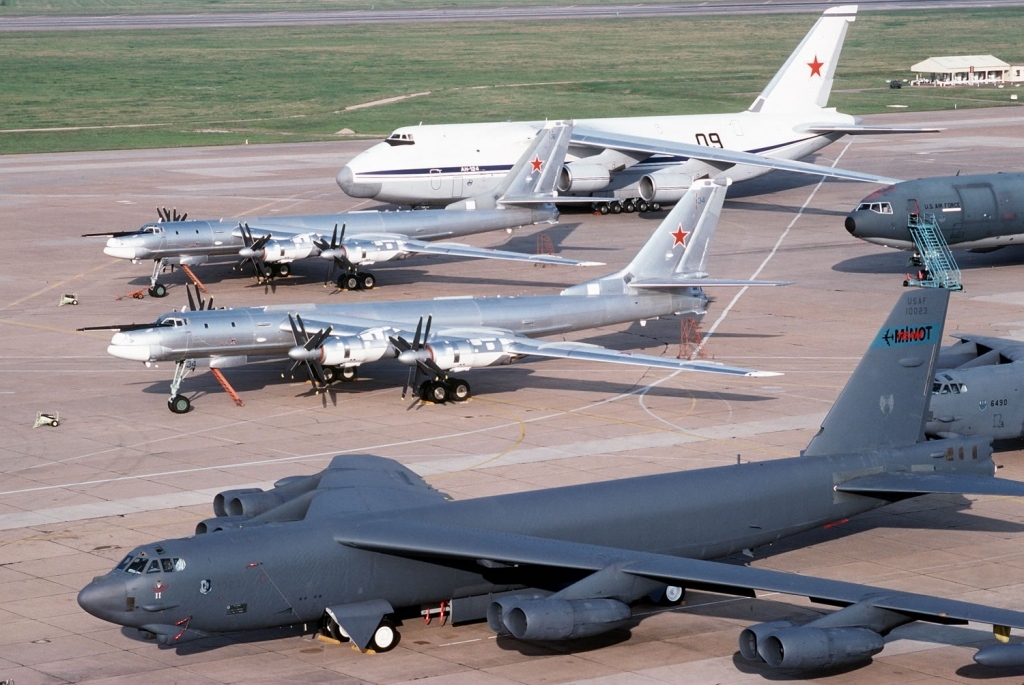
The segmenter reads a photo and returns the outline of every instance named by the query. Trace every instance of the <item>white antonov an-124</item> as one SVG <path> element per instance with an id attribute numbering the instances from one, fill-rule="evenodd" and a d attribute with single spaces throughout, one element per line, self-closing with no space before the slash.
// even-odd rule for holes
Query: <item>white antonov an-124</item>
<path id="1" fill-rule="evenodd" d="M 847 134 L 934 132 L 938 129 L 862 126 L 857 118 L 826 107 L 847 28 L 856 18 L 857 5 L 834 7 L 826 10 L 747 111 L 723 114 L 638 117 L 576 120 L 571 146 L 558 182 L 559 203 L 594 203 L 601 211 L 644 210 L 655 203 L 673 203 L 681 198 L 696 179 L 728 177 L 732 181 L 746 180 L 777 169 L 870 182 L 891 183 L 894 179 L 794 161 L 817 151 Z M 386 139 L 352 159 L 337 175 L 337 183 L 348 195 L 403 205 L 442 205 L 483 192 L 498 184 L 542 126 L 544 122 L 503 122 L 400 127 Z"/>

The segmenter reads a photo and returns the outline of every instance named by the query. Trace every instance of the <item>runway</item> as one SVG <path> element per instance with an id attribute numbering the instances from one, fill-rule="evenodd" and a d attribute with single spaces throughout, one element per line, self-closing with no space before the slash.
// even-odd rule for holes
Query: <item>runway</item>
<path id="1" fill-rule="evenodd" d="M 216 12 L 200 14 L 168 14 L 93 16 L 41 16 L 0 18 L 0 32 L 24 31 L 89 30 L 235 28 L 285 26 L 527 21 L 583 19 L 646 18 L 752 14 L 819 13 L 836 4 L 814 0 L 792 0 L 785 2 L 765 2 L 758 0 L 747 2 L 664 3 L 621 5 L 576 5 L 554 6 L 399 10 L 256 12 Z M 861 11 L 883 11 L 1015 7 L 1024 6 L 1024 0 L 866 0 L 857 3 Z"/>
<path id="2" fill-rule="evenodd" d="M 456 627 L 405 621 L 400 645 L 388 654 L 367 656 L 286 630 L 220 637 L 167 650 L 83 613 L 74 601 L 78 590 L 140 543 L 191 534 L 218 491 L 318 471 L 336 454 L 373 453 L 397 459 L 457 499 L 725 464 L 795 456 L 805 446 L 902 290 L 906 255 L 853 240 L 842 227 L 844 214 L 874 187 L 776 173 L 731 187 L 708 264 L 711 277 L 796 281 L 786 288 L 748 290 L 727 310 L 737 292 L 717 289 L 703 325 L 709 359 L 786 374 L 777 378 L 725 378 L 548 360 L 466 372 L 476 395 L 468 404 L 426 405 L 399 398 L 406 371 L 399 363 L 374 365 L 327 397 L 310 395 L 307 384 L 281 379 L 286 364 L 276 360 L 224 371 L 246 405 L 237 408 L 205 370 L 188 378 L 182 390 L 193 397 L 193 412 L 173 416 L 166 406 L 171 367 L 148 368 L 106 355 L 109 334 L 76 332 L 82 326 L 152 319 L 185 303 L 182 273 L 169 274 L 170 294 L 165 300 L 117 298 L 146 285 L 150 268 L 103 256 L 103 240 L 79 234 L 133 229 L 155 217 L 155 206 L 175 207 L 193 217 L 318 213 L 373 206 L 344 196 L 334 183 L 336 170 L 373 140 L 305 144 L 0 156 L 0 212 L 4 217 L 5 248 L 0 254 L 0 538 L 0 678 L 25 683 L 425 682 L 430 683 L 763 683 L 772 676 L 736 656 L 739 630 L 754 622 L 785 619 L 808 620 L 824 609 L 798 598 L 772 595 L 753 600 L 691 591 L 680 608 L 636 607 L 636 626 L 573 644 L 533 646 L 496 639 L 484 623 Z M 1024 509 L 1016 498 L 931 496 L 906 502 L 755 552 L 752 565 L 1024 609 Z M 406 299 L 443 296 L 545 294 L 623 267 L 663 215 L 566 213 L 559 225 L 477 236 L 468 243 L 534 252 L 545 233 L 561 255 L 608 263 L 589 270 L 423 258 L 377 267 L 377 290 L 340 293 L 324 287 L 321 263 L 302 263 L 272 291 L 232 272 L 229 263 L 195 269 L 219 305 Z M 1021 170 L 1024 130 L 1013 109 L 870 116 L 864 123 L 943 123 L 942 135 L 845 138 L 825 149 L 814 161 L 900 177 Z M 914 624 L 892 632 L 883 651 L 868 665 L 818 679 L 830 683 L 960 682 L 985 676 L 973 666 L 971 645 L 992 643 L 987 629 Z M 957 252 L 966 290 L 952 297 L 946 332 L 1024 337 L 1024 250 L 1013 248 L 982 255 Z M 573 334 L 570 339 L 671 357 L 680 349 L 680 322 L 659 320 Z M 1002 477 L 1024 480 L 1024 450 L 999 452 Z M 32 428 L 36 412 L 60 412 L 61 426 Z M 78 306 L 56 306 L 64 293 L 78 295 Z M 985 682 L 1020 682 L 1018 673 Z"/>

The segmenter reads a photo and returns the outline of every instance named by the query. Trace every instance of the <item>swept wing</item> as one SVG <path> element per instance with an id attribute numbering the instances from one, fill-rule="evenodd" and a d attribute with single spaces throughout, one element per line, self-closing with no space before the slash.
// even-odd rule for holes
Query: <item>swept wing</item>
<path id="1" fill-rule="evenodd" d="M 909 615 L 919 620 L 950 624 L 961 624 L 972 621 L 993 625 L 1024 628 L 1024 613 L 971 603 L 853 583 L 743 566 L 509 533 L 501 533 L 401 519 L 391 519 L 350 526 L 343 523 L 334 536 L 336 542 L 353 547 L 392 555 L 458 561 L 468 560 L 572 569 L 595 572 L 616 565 L 625 573 L 674 585 L 752 597 L 757 590 L 803 596 L 819 602 L 843 606 L 862 602 Z"/>

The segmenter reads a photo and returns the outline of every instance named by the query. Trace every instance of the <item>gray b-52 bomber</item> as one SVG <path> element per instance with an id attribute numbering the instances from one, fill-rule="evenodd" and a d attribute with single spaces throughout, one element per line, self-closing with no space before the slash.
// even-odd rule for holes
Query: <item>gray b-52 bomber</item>
<path id="1" fill-rule="evenodd" d="M 241 218 L 237 220 L 181 220 L 176 214 L 164 213 L 161 221 L 149 223 L 132 232 L 87 234 L 83 237 L 110 236 L 104 249 L 105 255 L 134 261 L 153 260 L 149 295 L 162 298 L 168 291 L 157 279 L 166 265 L 194 265 L 207 262 L 211 257 L 242 256 L 240 264 L 251 263 L 260 279 L 290 275 L 292 261 L 319 256 L 341 270 L 336 283 L 341 290 L 372 289 L 377 281 L 373 273 L 361 268 L 372 264 L 405 258 L 416 253 L 520 261 L 557 265 L 592 266 L 601 263 L 572 260 L 552 255 L 533 255 L 437 241 L 526 225 L 556 222 L 559 214 L 553 203 L 555 183 L 569 144 L 572 124 L 551 123 L 543 128 L 495 190 L 451 204 L 443 210 L 364 211 L 334 214 Z"/>
<path id="2" fill-rule="evenodd" d="M 904 292 L 813 439 L 799 457 L 456 501 L 433 489 L 409 469 L 393 460 L 370 456 L 338 456 L 320 473 L 283 479 L 271 490 L 230 490 L 215 496 L 215 517 L 198 523 L 195 537 L 166 540 L 134 548 L 116 568 L 81 589 L 77 602 L 91 614 L 107 621 L 135 628 L 169 646 L 212 633 L 321 622 L 327 633 L 350 640 L 362 650 L 387 651 L 398 643 L 394 617 L 445 602 L 454 621 L 485 618 L 497 634 L 527 641 L 555 641 L 599 634 L 633 622 L 630 604 L 658 590 L 687 588 L 747 596 L 759 590 L 804 596 L 839 609 L 800 626 L 778 620 L 746 627 L 738 637 L 742 657 L 791 672 L 841 667 L 867 660 L 884 648 L 883 635 L 914 620 L 946 624 L 987 623 L 1001 642 L 979 650 L 973 658 L 982 665 L 1024 666 L 1024 644 L 1009 644 L 1010 628 L 1024 628 L 1024 612 L 896 590 L 716 562 L 720 557 L 763 545 L 903 499 L 931 493 L 1024 495 L 1024 483 L 995 478 L 989 439 L 965 438 L 923 442 L 925 415 L 949 292 Z"/>
<path id="3" fill-rule="evenodd" d="M 865 197 L 845 219 L 845 227 L 851 235 L 867 242 L 905 250 L 916 249 L 908 227 L 911 217 L 933 214 L 946 241 L 950 246 L 984 253 L 1010 245 L 1024 243 L 1024 173 L 998 173 L 994 174 L 936 177 L 905 181 L 878 190 Z"/>
<path id="4" fill-rule="evenodd" d="M 957 333 L 960 342 L 942 349 L 937 364 L 938 371 L 933 382 L 929 416 L 926 428 L 928 434 L 935 437 L 986 436 L 996 439 L 1014 439 L 1024 436 L 1024 402 L 1022 398 L 1024 375 L 1024 342 L 1008 339 Z"/>
<path id="5" fill-rule="evenodd" d="M 353 380 L 360 364 L 395 358 L 410 367 L 406 388 L 421 371 L 427 378 L 419 388 L 420 397 L 437 402 L 468 399 L 471 386 L 452 372 L 507 363 L 524 356 L 580 359 L 687 370 L 746 375 L 775 375 L 711 363 L 620 352 L 584 343 L 535 341 L 531 338 L 675 314 L 703 315 L 708 299 L 700 286 L 778 285 L 779 282 L 709 279 L 706 270 L 708 251 L 730 181 L 698 181 L 667 216 L 633 260 L 622 270 L 562 291 L 560 295 L 476 298 L 464 297 L 370 303 L 275 305 L 238 309 L 174 312 L 160 316 L 155 323 L 95 327 L 91 330 L 118 330 L 107 349 L 112 356 L 143 362 L 174 361 L 175 369 L 168 406 L 175 414 L 189 411 L 191 401 L 178 390 L 197 360 L 207 360 L 213 369 L 246 364 L 249 357 L 286 355 L 294 361 L 292 371 L 304 364 L 315 390 L 336 379 Z"/>

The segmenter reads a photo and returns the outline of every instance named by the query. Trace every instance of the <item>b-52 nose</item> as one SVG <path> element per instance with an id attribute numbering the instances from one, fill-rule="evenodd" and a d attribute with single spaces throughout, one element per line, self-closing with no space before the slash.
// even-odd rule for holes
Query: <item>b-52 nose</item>
<path id="1" fill-rule="evenodd" d="M 129 611 L 126 585 L 123 579 L 103 576 L 96 579 L 80 591 L 77 598 L 78 604 L 88 613 L 99 618 L 113 623 L 124 624 L 124 614 Z M 135 610 L 133 605 L 130 610 Z"/>

